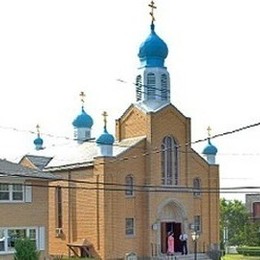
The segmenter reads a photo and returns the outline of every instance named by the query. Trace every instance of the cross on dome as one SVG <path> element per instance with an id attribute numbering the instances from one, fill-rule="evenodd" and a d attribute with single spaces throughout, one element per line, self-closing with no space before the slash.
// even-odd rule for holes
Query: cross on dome
<path id="1" fill-rule="evenodd" d="M 211 137 L 211 130 L 212 130 L 210 126 L 209 125 L 207 129 L 208 133 L 208 137 Z"/>
<path id="2" fill-rule="evenodd" d="M 151 15 L 152 19 L 152 25 L 155 20 L 154 13 L 154 9 L 158 8 L 154 5 L 154 1 L 150 1 L 152 2 L 147 6 L 151 7 L 151 12 L 149 14 Z"/>
<path id="3" fill-rule="evenodd" d="M 106 111 L 105 110 L 102 114 L 102 115 L 104 118 L 104 127 L 106 127 L 107 121 L 107 117 L 108 115 Z"/>
<path id="4" fill-rule="evenodd" d="M 36 126 L 37 135 L 39 136 L 40 134 L 40 127 L 38 123 Z"/>
<path id="5" fill-rule="evenodd" d="M 79 96 L 80 96 L 81 99 L 80 99 L 82 103 L 82 107 L 84 104 L 85 100 L 85 96 L 86 96 L 84 92 L 82 91 L 81 91 Z"/>

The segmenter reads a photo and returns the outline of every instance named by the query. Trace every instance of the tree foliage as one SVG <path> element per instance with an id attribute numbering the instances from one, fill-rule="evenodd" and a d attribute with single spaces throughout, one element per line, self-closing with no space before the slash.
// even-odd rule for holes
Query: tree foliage
<path id="1" fill-rule="evenodd" d="M 227 230 L 226 237 L 229 245 L 240 245 L 244 244 L 245 227 L 249 225 L 249 219 L 247 211 L 245 207 L 242 202 L 237 200 L 233 200 L 229 201 L 225 199 L 221 199 L 220 212 L 220 216 L 221 216 L 220 220 L 221 234 L 222 243 L 224 244 L 225 241 L 223 241 L 224 237 L 224 230 Z"/>
<path id="2" fill-rule="evenodd" d="M 17 239 L 15 242 L 15 249 L 14 260 L 38 260 L 39 258 L 40 252 L 36 250 L 36 247 L 34 242 L 28 238 L 25 238 L 21 239 Z"/>
<path id="3" fill-rule="evenodd" d="M 232 200 L 220 199 L 220 231 L 221 245 L 224 246 L 225 242 L 229 245 L 243 245 L 252 246 L 259 245 L 260 240 L 259 233 L 259 224 L 251 221 L 250 218 L 249 213 L 246 208 L 242 201 L 236 200 Z M 227 231 L 227 241 L 224 241 L 224 232 L 225 228 Z"/>

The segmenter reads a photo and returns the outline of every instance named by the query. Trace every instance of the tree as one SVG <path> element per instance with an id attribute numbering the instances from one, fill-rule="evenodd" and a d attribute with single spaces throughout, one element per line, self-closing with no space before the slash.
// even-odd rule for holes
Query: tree
<path id="1" fill-rule="evenodd" d="M 40 252 L 36 250 L 36 247 L 34 242 L 28 238 L 25 238 L 21 239 L 17 239 L 15 242 L 15 249 L 14 260 L 38 260 L 40 255 Z"/>
<path id="2" fill-rule="evenodd" d="M 246 226 L 245 227 L 245 235 L 244 244 L 250 246 L 259 246 L 260 244 L 260 238 L 259 227 L 260 227 L 258 222 L 254 223 L 253 222 Z"/>
<path id="3" fill-rule="evenodd" d="M 224 244 L 224 230 L 227 230 L 228 238 L 228 245 L 249 245 L 248 236 L 247 234 L 253 229 L 253 224 L 250 223 L 249 214 L 245 206 L 241 201 L 237 200 L 231 200 L 229 201 L 225 199 L 221 199 L 220 212 L 220 226 L 221 230 L 220 234 L 222 247 Z"/>

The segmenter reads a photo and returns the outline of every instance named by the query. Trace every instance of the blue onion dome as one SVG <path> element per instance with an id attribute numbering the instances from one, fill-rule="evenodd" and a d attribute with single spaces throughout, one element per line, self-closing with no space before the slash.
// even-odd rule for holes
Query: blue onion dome
<path id="1" fill-rule="evenodd" d="M 91 116 L 86 113 L 83 106 L 82 105 L 82 109 L 81 114 L 80 114 L 74 119 L 73 123 L 72 123 L 74 127 L 79 128 L 91 128 L 93 125 L 93 120 Z"/>
<path id="2" fill-rule="evenodd" d="M 33 142 L 37 150 L 42 149 L 43 141 L 43 140 L 40 136 L 40 127 L 37 123 L 36 127 L 37 131 L 37 136 L 34 140 L 34 142 Z"/>
<path id="3" fill-rule="evenodd" d="M 155 27 L 153 23 L 151 25 L 151 32 L 150 34 L 144 42 L 140 45 L 139 50 L 138 56 L 140 60 L 142 66 L 147 67 L 164 67 L 164 61 L 166 58 L 168 54 L 168 48 L 165 42 L 156 34 L 154 29 Z"/>
<path id="4" fill-rule="evenodd" d="M 108 145 L 113 145 L 113 144 L 115 140 L 112 134 L 110 134 L 107 132 L 106 125 L 104 128 L 104 131 L 96 141 L 97 144 Z"/>
<path id="5" fill-rule="evenodd" d="M 107 119 L 106 119 L 108 115 L 107 112 L 104 111 L 102 115 L 104 119 L 104 131 L 96 141 L 97 144 L 106 145 L 111 145 L 113 144 L 115 140 L 113 136 L 114 135 L 109 134 L 106 127 L 107 123 Z"/>
<path id="6" fill-rule="evenodd" d="M 43 139 L 39 136 L 34 140 L 34 144 L 37 146 L 39 146 L 43 145 Z"/>
<path id="7" fill-rule="evenodd" d="M 211 144 L 210 138 L 208 138 L 208 142 L 207 146 L 203 149 L 202 153 L 206 155 L 216 155 L 218 151 L 216 147 L 215 146 Z"/>

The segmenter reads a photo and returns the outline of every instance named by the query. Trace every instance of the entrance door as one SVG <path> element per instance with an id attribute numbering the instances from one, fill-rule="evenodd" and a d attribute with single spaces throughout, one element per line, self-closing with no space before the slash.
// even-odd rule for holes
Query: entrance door
<path id="1" fill-rule="evenodd" d="M 162 222 L 161 225 L 161 252 L 164 254 L 168 253 L 167 252 L 167 242 L 168 232 L 173 232 L 174 234 L 174 248 L 175 252 L 181 252 L 181 247 L 179 239 L 179 237 L 181 233 L 181 223 L 173 222 Z"/>

